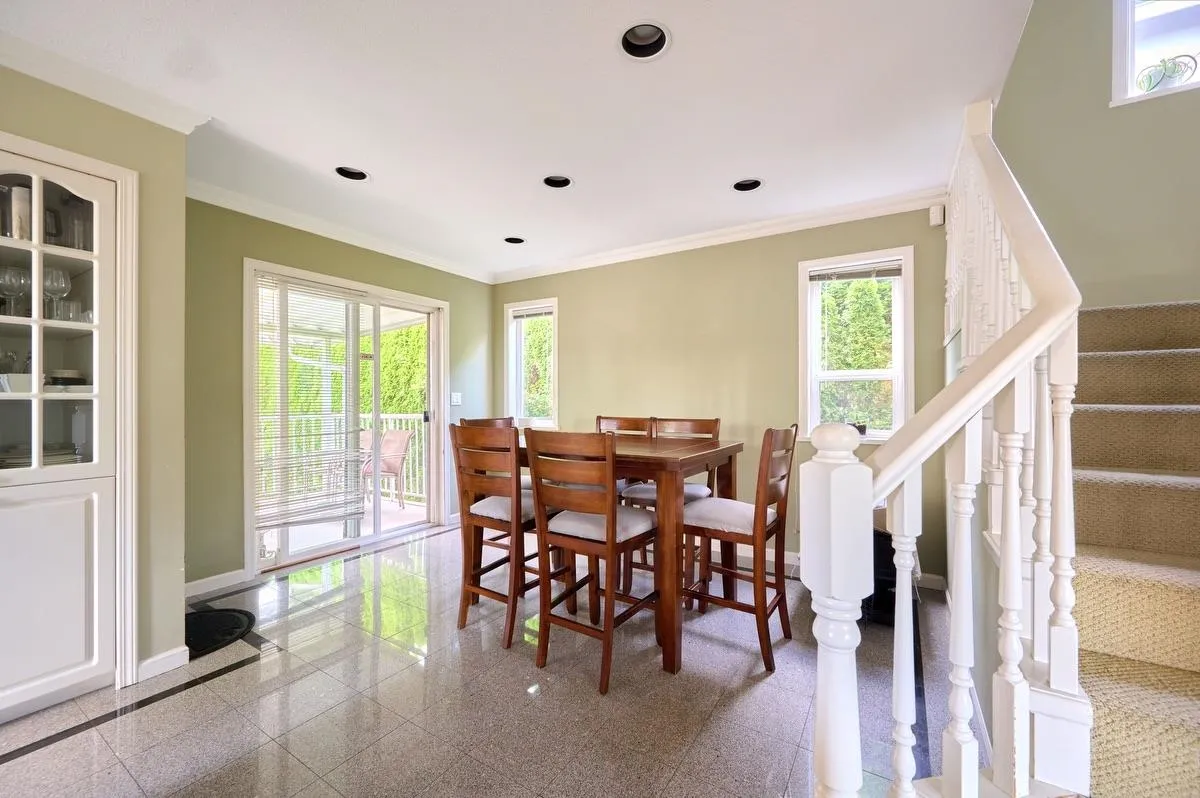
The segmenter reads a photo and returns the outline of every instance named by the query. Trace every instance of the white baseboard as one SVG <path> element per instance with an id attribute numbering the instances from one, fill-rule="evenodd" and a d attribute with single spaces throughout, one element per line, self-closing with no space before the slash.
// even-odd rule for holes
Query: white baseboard
<path id="1" fill-rule="evenodd" d="M 945 592 L 948 590 L 948 584 L 945 576 L 936 574 L 922 573 L 916 584 L 919 588 L 923 588 Z"/>
<path id="2" fill-rule="evenodd" d="M 185 588 L 185 596 L 189 598 L 219 590 L 239 584 L 247 580 L 247 576 L 245 570 L 236 570 L 186 583 Z"/>
<path id="3" fill-rule="evenodd" d="M 456 512 L 450 515 L 445 525 L 451 527 L 460 525 L 461 519 L 461 513 Z"/>
<path id="4" fill-rule="evenodd" d="M 139 681 L 146 680 L 183 666 L 189 661 L 189 649 L 185 646 L 179 646 L 151 657 L 138 663 L 137 675 Z"/>

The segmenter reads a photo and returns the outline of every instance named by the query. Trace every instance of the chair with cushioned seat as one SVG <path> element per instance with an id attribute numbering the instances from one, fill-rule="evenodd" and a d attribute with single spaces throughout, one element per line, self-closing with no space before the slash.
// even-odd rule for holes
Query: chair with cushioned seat
<path id="1" fill-rule="evenodd" d="M 535 517 L 532 492 L 521 489 L 518 430 L 511 425 L 483 425 L 463 426 L 451 424 L 449 428 L 455 461 L 460 500 L 463 549 L 463 569 L 458 628 L 466 626 L 470 606 L 478 603 L 480 595 L 506 604 L 502 646 L 510 647 L 516 619 L 517 602 L 525 593 L 538 585 L 537 569 L 527 563 L 536 557 L 536 552 L 525 554 L 525 533 L 534 531 Z M 481 577 L 507 564 L 508 570 L 507 593 L 482 586 Z M 505 552 L 506 556 L 485 565 L 482 556 L 484 548 L 496 548 Z M 499 532 L 490 536 L 484 530 Z M 560 552 L 555 555 L 557 561 L 562 560 Z"/>
<path id="2" fill-rule="evenodd" d="M 628 551 L 645 545 L 656 533 L 656 515 L 646 510 L 619 505 L 615 482 L 614 434 L 610 433 L 565 433 L 526 429 L 525 438 L 532 477 L 538 546 L 540 590 L 537 667 L 545 667 L 551 626 L 560 626 L 602 640 L 602 659 L 599 692 L 605 694 L 609 688 L 614 630 L 641 610 L 655 609 L 658 595 L 654 589 L 640 599 L 618 590 L 619 559 Z M 584 585 L 588 587 L 590 624 L 553 613 L 555 606 L 572 598 Z M 587 556 L 587 575 L 574 581 L 574 559 L 577 554 Z M 550 555 L 557 548 L 565 551 L 567 564 L 555 568 Z M 567 588 L 556 597 L 552 592 L 554 580 L 562 580 Z M 617 601 L 631 605 L 618 614 L 615 609 Z M 551 517 L 552 507 L 559 512 Z M 601 586 L 601 561 L 604 566 Z"/>
<path id="3" fill-rule="evenodd" d="M 485 418 L 469 419 L 461 419 L 457 424 L 467 427 L 479 427 L 510 428 L 515 427 L 514 418 L 510 416 L 508 417 Z M 522 490 L 530 490 L 532 485 L 531 479 L 528 475 L 522 474 L 521 478 L 521 486 Z"/>
<path id="4" fill-rule="evenodd" d="M 767 671 L 774 671 L 775 667 L 768 623 L 772 613 L 778 610 L 784 638 L 791 639 L 791 631 L 786 599 L 784 548 L 788 495 L 797 431 L 796 424 L 786 429 L 769 429 L 764 433 L 755 498 L 753 505 L 728 498 L 706 498 L 684 505 L 683 522 L 685 535 L 696 537 L 700 543 L 700 574 L 698 582 L 685 586 L 683 596 L 697 599 L 700 612 L 705 612 L 709 603 L 753 614 L 756 620 L 762 658 Z M 752 548 L 752 568 L 749 574 L 739 570 L 734 560 L 715 565 L 711 561 L 711 539 L 731 544 L 743 544 Z M 753 604 L 738 601 L 735 589 L 732 595 L 715 596 L 710 594 L 710 582 L 714 571 L 728 578 L 724 582 L 736 586 L 737 580 L 750 581 L 753 587 Z M 766 562 L 767 546 L 773 537 L 774 541 L 773 581 L 767 581 Z M 774 596 L 768 599 L 767 589 L 774 590 Z"/>

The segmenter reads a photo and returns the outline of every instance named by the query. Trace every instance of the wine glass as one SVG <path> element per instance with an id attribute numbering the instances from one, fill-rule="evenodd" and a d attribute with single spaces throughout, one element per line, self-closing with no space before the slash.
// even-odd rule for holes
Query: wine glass
<path id="1" fill-rule="evenodd" d="M 16 298 L 22 294 L 21 283 L 21 272 L 15 267 L 8 267 L 0 271 L 0 297 L 5 298 L 6 314 L 16 316 Z"/>
<path id="2" fill-rule="evenodd" d="M 46 295 L 53 299 L 52 317 L 58 320 L 61 316 L 60 306 L 61 300 L 69 294 L 71 289 L 70 275 L 62 269 L 49 268 L 45 270 L 43 290 Z"/>

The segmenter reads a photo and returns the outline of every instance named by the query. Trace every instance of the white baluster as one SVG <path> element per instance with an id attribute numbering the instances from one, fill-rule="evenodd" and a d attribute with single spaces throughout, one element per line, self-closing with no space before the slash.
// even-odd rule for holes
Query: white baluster
<path id="1" fill-rule="evenodd" d="M 1074 694 L 1079 691 L 1078 651 L 1079 647 L 1078 629 L 1072 614 L 1075 601 L 1072 560 L 1075 554 L 1074 480 L 1071 441 L 1071 424 L 1072 404 L 1078 377 L 1078 355 L 1077 328 L 1073 325 L 1051 348 L 1049 379 L 1052 405 L 1053 429 L 1053 469 L 1050 549 L 1053 557 L 1051 595 L 1053 609 L 1050 620 L 1049 640 L 1050 688 Z"/>
<path id="2" fill-rule="evenodd" d="M 1019 798 L 1029 793 L 1030 747 L 1029 686 L 1020 668 L 1023 652 L 1021 633 L 1022 582 L 1021 577 L 1020 477 L 1023 436 L 1030 426 L 1030 396 L 1028 371 L 1020 370 L 1014 380 L 996 397 L 995 424 L 998 431 L 1003 469 L 1001 554 L 999 584 L 999 650 L 1001 662 L 993 678 L 993 781 L 1004 794 Z"/>
<path id="3" fill-rule="evenodd" d="M 1033 658 L 1041 663 L 1049 660 L 1049 628 L 1051 608 L 1051 566 L 1053 559 L 1050 548 L 1053 438 L 1048 377 L 1048 353 L 1044 352 L 1035 360 L 1034 465 L 1033 495 L 1035 500 L 1033 537 L 1034 543 L 1032 600 Z"/>
<path id="4" fill-rule="evenodd" d="M 986 532 L 992 535 L 999 535 L 1001 531 L 1002 505 L 1002 472 L 999 453 L 998 438 L 994 421 L 995 401 L 985 406 L 982 412 L 983 422 L 983 471 L 986 482 L 987 509 Z"/>
<path id="5" fill-rule="evenodd" d="M 861 614 L 861 601 L 873 591 L 872 475 L 853 453 L 861 440 L 855 428 L 840 424 L 822 424 L 814 429 L 811 440 L 818 453 L 799 468 L 800 499 L 801 579 L 811 592 L 814 614 L 813 634 L 818 644 L 814 752 L 816 795 L 829 798 L 856 797 L 862 785 L 861 739 L 858 718 L 858 696 L 855 651 L 862 640 L 856 622 Z"/>
<path id="6" fill-rule="evenodd" d="M 1032 423 L 1035 411 L 1035 398 L 1031 389 L 1029 415 L 1031 422 L 1030 429 L 1024 435 L 1022 447 L 1022 466 L 1020 476 L 1021 575 L 1022 581 L 1022 608 L 1021 612 L 1022 638 L 1031 641 L 1033 632 L 1033 562 L 1035 550 L 1034 533 L 1036 501 L 1033 490 L 1034 483 L 1035 445 L 1034 438 L 1035 430 Z"/>
<path id="7" fill-rule="evenodd" d="M 891 496 L 889 502 L 889 527 L 892 533 L 896 574 L 894 617 L 892 706 L 894 719 L 892 764 L 894 776 L 889 795 L 893 798 L 908 798 L 916 795 L 913 779 L 917 770 L 913 749 L 917 741 L 911 727 L 916 723 L 913 599 L 913 579 L 917 538 L 920 533 L 921 480 L 919 470 L 907 478 Z"/>
<path id="8" fill-rule="evenodd" d="M 950 579 L 951 628 L 949 657 L 951 661 L 949 706 L 950 722 L 943 733 L 943 759 L 942 794 L 943 798 L 977 798 L 979 790 L 978 744 L 970 728 L 973 706 L 971 669 L 974 663 L 973 597 L 972 592 L 972 522 L 975 506 L 976 485 L 981 481 L 982 453 L 982 418 L 977 414 L 950 442 L 946 455 L 946 474 L 951 486 L 953 516 Z"/>

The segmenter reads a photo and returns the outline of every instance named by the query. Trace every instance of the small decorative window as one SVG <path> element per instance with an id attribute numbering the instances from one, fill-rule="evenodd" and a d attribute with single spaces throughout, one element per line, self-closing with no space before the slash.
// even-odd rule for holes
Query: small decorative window
<path id="1" fill-rule="evenodd" d="M 551 298 L 505 305 L 506 330 L 506 409 L 508 414 L 515 417 L 518 425 L 552 428 L 557 427 L 557 338 L 556 331 L 557 299 Z"/>
<path id="2" fill-rule="evenodd" d="M 1181 91 L 1200 85 L 1200 78 L 1197 74 L 1200 55 L 1200 0 L 1114 0 L 1113 104 L 1120 104 L 1148 97 Z"/>

